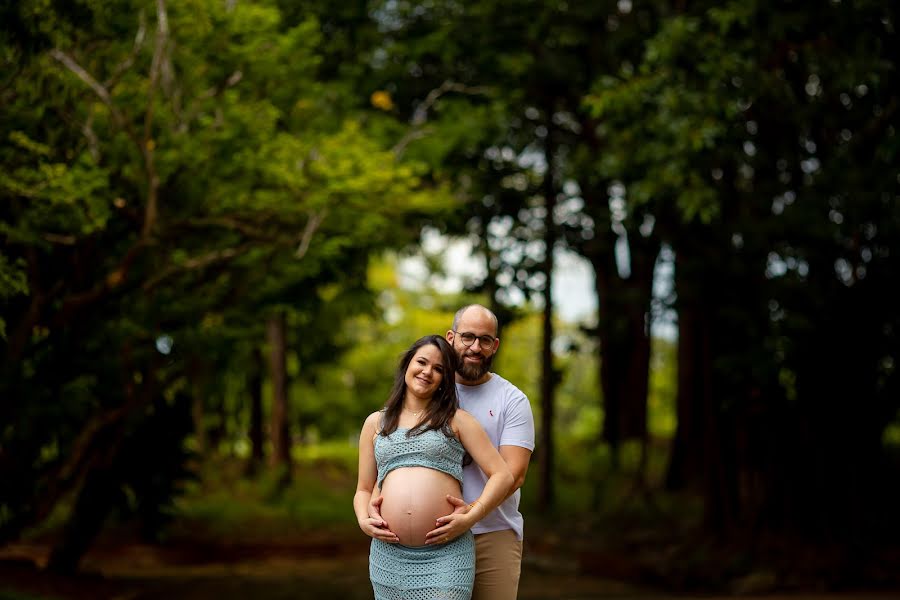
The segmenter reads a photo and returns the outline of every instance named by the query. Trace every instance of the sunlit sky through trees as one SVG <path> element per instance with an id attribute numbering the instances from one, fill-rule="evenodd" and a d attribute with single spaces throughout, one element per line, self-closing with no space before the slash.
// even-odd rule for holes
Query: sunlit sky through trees
<path id="1" fill-rule="evenodd" d="M 424 255 L 420 254 L 401 260 L 398 269 L 400 284 L 407 289 L 415 289 L 427 285 L 440 292 L 451 293 L 458 292 L 468 283 L 477 282 L 484 278 L 486 271 L 483 257 L 473 255 L 471 244 L 463 239 L 450 239 L 432 230 L 426 230 L 423 235 L 422 251 L 430 256 L 439 256 L 445 273 L 430 273 Z M 597 300 L 594 288 L 594 274 L 589 262 L 583 258 L 565 249 L 556 249 L 553 296 L 559 318 L 572 323 L 596 324 Z M 672 292 L 673 254 L 667 249 L 658 261 L 654 278 L 654 297 L 658 303 Z M 664 307 L 654 311 L 653 335 L 672 340 L 677 337 L 675 314 L 671 309 Z M 627 244 L 622 238 L 620 243 L 616 245 L 617 263 L 621 275 L 626 276 L 629 262 Z M 510 296 L 514 304 L 521 304 L 525 299 L 519 290 L 512 289 Z"/>

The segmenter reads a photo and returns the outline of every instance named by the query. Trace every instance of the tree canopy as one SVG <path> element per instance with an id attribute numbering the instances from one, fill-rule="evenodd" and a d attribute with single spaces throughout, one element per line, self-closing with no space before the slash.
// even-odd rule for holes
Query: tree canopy
<path id="1" fill-rule="evenodd" d="M 874 1 L 771 5 L 757 2 L 403 2 L 292 2 L 85 0 L 70 3 L 20 2 L 0 7 L 0 304 L 0 481 L 0 543 L 18 538 L 69 497 L 74 508 L 50 566 L 71 571 L 112 510 L 140 516 L 150 537 L 159 532 L 195 456 L 250 443 L 254 459 L 290 451 L 289 444 L 349 438 L 389 385 L 395 355 L 416 336 L 445 330 L 456 305 L 475 299 L 493 307 L 520 345 L 504 345 L 502 366 L 520 368 L 540 422 L 535 496 L 548 512 L 558 504 L 554 485 L 572 480 L 555 455 L 607 456 L 614 473 L 630 440 L 642 446 L 634 489 L 687 492 L 703 500 L 703 528 L 727 539 L 752 532 L 877 548 L 900 535 L 896 455 L 900 394 L 897 371 L 900 324 L 900 163 L 897 7 Z M 422 230 L 469 243 L 485 274 L 454 294 L 397 285 L 397 259 L 422 249 Z M 592 265 L 597 318 L 578 324 L 560 323 L 551 291 L 559 252 L 575 253 Z M 668 441 L 664 481 L 648 482 L 647 456 L 659 436 Z M 651 327 L 664 310 L 677 314 L 677 340 L 653 340 Z M 665 295 L 655 286 L 662 263 L 674 266 L 674 289 Z M 669 373 L 672 388 L 660 392 L 659 373 Z M 592 355 L 589 368 L 571 357 Z"/>

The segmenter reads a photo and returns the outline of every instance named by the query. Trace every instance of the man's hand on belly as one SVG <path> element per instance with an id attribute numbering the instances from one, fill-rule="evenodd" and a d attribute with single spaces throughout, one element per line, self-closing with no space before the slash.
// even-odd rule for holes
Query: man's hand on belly
<path id="1" fill-rule="evenodd" d="M 446 543 L 458 537 L 468 531 L 474 523 L 468 523 L 468 518 L 464 515 L 470 510 L 464 500 L 448 494 L 446 497 L 448 502 L 454 506 L 454 510 L 451 514 L 440 517 L 436 520 L 435 527 L 436 528 L 426 534 L 426 545 Z"/>

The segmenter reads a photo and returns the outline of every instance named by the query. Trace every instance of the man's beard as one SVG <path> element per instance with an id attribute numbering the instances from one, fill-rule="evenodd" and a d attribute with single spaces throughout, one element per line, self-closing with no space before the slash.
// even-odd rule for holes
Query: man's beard
<path id="1" fill-rule="evenodd" d="M 465 381 L 476 381 L 482 378 L 485 374 L 489 372 L 491 367 L 494 356 L 493 355 L 486 357 L 482 354 L 480 355 L 482 359 L 480 363 L 466 363 L 464 358 L 468 350 L 464 349 L 461 353 L 458 354 L 459 364 L 457 371 Z"/>

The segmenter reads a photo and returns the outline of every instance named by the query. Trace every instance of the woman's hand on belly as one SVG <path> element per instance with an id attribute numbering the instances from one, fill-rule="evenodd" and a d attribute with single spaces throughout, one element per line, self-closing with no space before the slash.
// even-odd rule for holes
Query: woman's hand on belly
<path id="1" fill-rule="evenodd" d="M 448 495 L 461 495 L 459 482 L 448 474 L 425 467 L 404 467 L 392 471 L 385 479 L 381 488 L 382 499 L 381 514 L 392 532 L 396 534 L 401 544 L 412 546 L 425 546 L 425 535 L 435 527 L 436 518 L 449 514 L 455 508 L 447 500 Z"/>
<path id="2" fill-rule="evenodd" d="M 359 525 L 363 532 L 372 538 L 381 540 L 390 543 L 399 543 L 399 538 L 389 528 L 384 520 L 379 517 L 374 517 L 370 515 L 365 519 L 359 521 Z"/>

